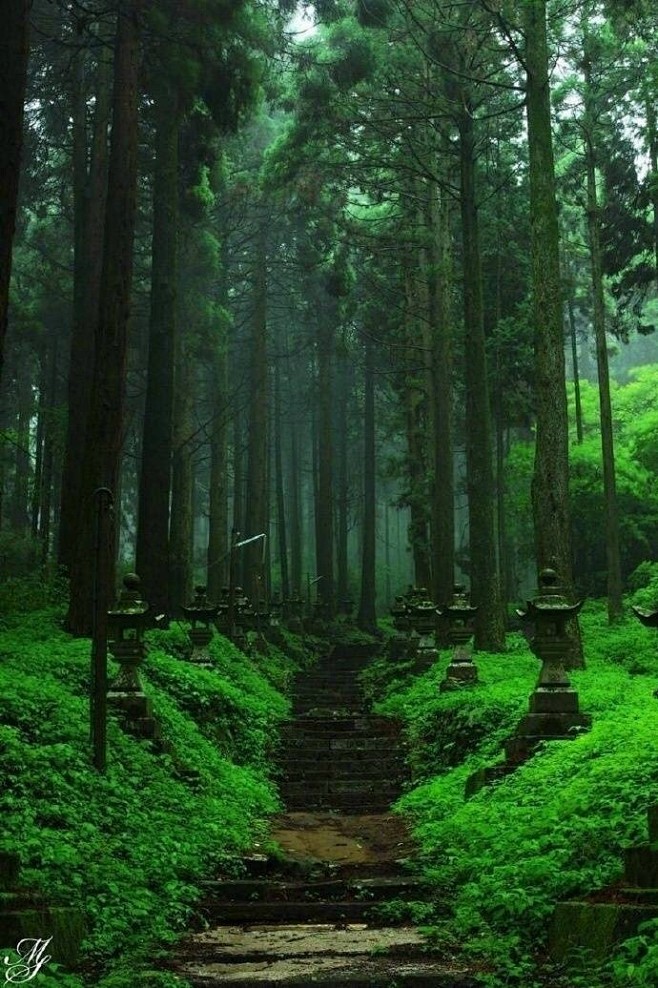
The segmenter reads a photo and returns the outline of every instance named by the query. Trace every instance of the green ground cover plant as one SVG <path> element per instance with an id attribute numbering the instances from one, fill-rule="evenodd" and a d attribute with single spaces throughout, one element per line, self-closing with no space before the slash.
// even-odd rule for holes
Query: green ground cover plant
<path id="1" fill-rule="evenodd" d="M 607 628 L 602 606 L 588 603 L 582 621 L 586 668 L 570 674 L 583 709 L 593 715 L 593 728 L 572 741 L 547 743 L 537 755 L 502 782 L 481 790 L 467 802 L 464 797 L 464 782 L 480 766 L 502 760 L 502 744 L 524 712 L 540 666 L 521 635 L 510 635 L 507 655 L 475 654 L 481 682 L 462 691 L 440 694 L 437 690 L 450 657 L 443 651 L 436 665 L 421 677 L 377 662 L 368 673 L 367 683 L 379 711 L 404 717 L 415 775 L 413 785 L 397 806 L 412 817 L 423 871 L 436 885 L 437 914 L 449 907 L 450 919 L 436 922 L 429 932 L 436 941 L 466 944 L 468 952 L 497 972 L 484 978 L 490 985 L 517 984 L 529 988 L 535 981 L 535 958 L 544 948 L 553 907 L 559 899 L 587 894 L 621 878 L 623 847 L 646 841 L 646 808 L 658 800 L 658 751 L 655 744 L 656 700 L 652 695 L 658 681 L 657 636 L 631 617 L 613 628 Z M 634 948 L 628 944 L 600 975 L 609 984 L 628 984 L 623 979 L 624 955 Z M 657 964 L 644 939 L 635 942 L 634 969 L 643 978 L 642 967 Z"/>
<path id="2" fill-rule="evenodd" d="M 171 975 L 150 971 L 159 948 L 168 945 L 191 920 L 199 894 L 199 880 L 218 873 L 238 874 L 242 854 L 262 832 L 264 818 L 280 806 L 270 768 L 278 722 L 288 714 L 289 702 L 280 690 L 297 666 L 281 652 L 252 661 L 218 635 L 210 647 L 216 669 L 195 668 L 178 657 L 187 645 L 182 627 L 152 634 L 143 675 L 144 689 L 153 701 L 155 715 L 161 724 L 164 744 L 154 746 L 126 735 L 112 715 L 108 724 L 108 772 L 102 776 L 91 767 L 88 723 L 89 641 L 72 639 L 58 628 L 57 610 L 8 617 L 0 634 L 0 689 L 2 712 L 0 731 L 0 810 L 3 822 L 0 849 L 17 853 L 21 862 L 21 885 L 48 903 L 75 907 L 83 913 L 89 931 L 83 946 L 86 983 L 112 988 L 168 987 L 178 982 Z M 73 988 L 83 982 L 50 964 L 33 983 Z"/>

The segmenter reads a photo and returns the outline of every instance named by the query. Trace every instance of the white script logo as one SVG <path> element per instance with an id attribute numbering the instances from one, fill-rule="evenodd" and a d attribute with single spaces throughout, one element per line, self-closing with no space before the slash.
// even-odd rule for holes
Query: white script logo
<path id="1" fill-rule="evenodd" d="M 22 984 L 31 981 L 45 964 L 51 960 L 51 956 L 44 953 L 52 940 L 52 936 L 46 940 L 42 939 L 22 939 L 17 946 L 16 951 L 19 956 L 19 960 L 13 962 L 7 955 L 4 959 L 5 969 L 5 983 Z"/>

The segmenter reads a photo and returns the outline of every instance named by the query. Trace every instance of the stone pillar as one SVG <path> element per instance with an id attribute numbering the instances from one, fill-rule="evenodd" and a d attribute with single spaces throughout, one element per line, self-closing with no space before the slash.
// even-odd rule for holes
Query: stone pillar
<path id="1" fill-rule="evenodd" d="M 477 608 L 470 605 L 469 595 L 463 586 L 455 585 L 451 603 L 439 611 L 440 618 L 447 628 L 447 638 L 454 647 L 453 654 L 440 687 L 441 691 L 453 690 L 476 683 L 478 679 L 478 672 L 471 653 L 471 643 L 474 633 L 474 620 Z"/>
<path id="2" fill-rule="evenodd" d="M 149 620 L 149 605 L 141 598 L 141 580 L 136 574 L 132 573 L 125 576 L 122 590 L 116 607 L 108 612 L 109 652 L 120 665 L 120 670 L 108 689 L 108 706 L 118 712 L 124 729 L 137 737 L 152 739 L 159 737 L 159 725 L 152 715 L 152 702 L 144 695 L 139 676 L 139 669 L 145 657 L 143 634 Z"/>

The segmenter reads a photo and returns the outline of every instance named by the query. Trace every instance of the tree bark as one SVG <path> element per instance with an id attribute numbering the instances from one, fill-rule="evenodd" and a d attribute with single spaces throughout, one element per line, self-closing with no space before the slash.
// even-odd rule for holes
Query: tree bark
<path id="1" fill-rule="evenodd" d="M 339 366 L 339 376 L 338 387 L 340 396 L 338 401 L 336 437 L 337 467 L 337 528 L 336 551 L 337 579 L 336 597 L 339 610 L 343 609 L 343 602 L 349 597 L 348 556 L 348 497 L 349 489 L 348 466 L 348 410 L 350 395 L 350 368 L 346 359 L 341 359 Z"/>
<path id="2" fill-rule="evenodd" d="M 189 341 L 180 333 L 177 338 L 175 366 L 175 391 L 173 429 L 173 449 L 169 538 L 169 587 L 170 613 L 178 617 L 181 613 L 181 607 L 188 604 L 192 595 L 193 545 L 193 512 L 194 484 L 191 439 L 193 428 L 193 419 L 195 384 Z"/>
<path id="3" fill-rule="evenodd" d="M 535 457 L 531 490 L 537 567 L 540 572 L 547 565 L 555 569 L 568 594 L 572 594 L 573 580 L 569 490 L 568 423 L 565 372 L 563 310 L 560 276 L 559 237 L 551 124 L 548 44 L 546 24 L 546 0 L 528 0 L 524 7 L 527 126 L 528 131 L 531 246 L 537 416 Z M 582 665 L 582 648 L 576 621 L 571 629 L 572 665 Z"/>
<path id="4" fill-rule="evenodd" d="M 431 509 L 433 600 L 439 603 L 448 602 L 451 598 L 454 581 L 454 483 L 452 421 L 453 388 L 452 333 L 453 322 L 451 302 L 452 274 L 448 202 L 446 196 L 430 185 L 428 214 L 430 240 L 428 277 L 429 281 L 429 316 L 431 351 L 429 394 L 432 424 L 434 487 Z"/>
<path id="5" fill-rule="evenodd" d="M 360 604 L 356 623 L 360 629 L 373 635 L 377 630 L 376 609 L 376 485 L 375 462 L 375 418 L 374 359 L 373 344 L 370 336 L 366 334 L 364 349 L 364 466 L 363 471 L 364 493 L 361 587 Z"/>
<path id="6" fill-rule="evenodd" d="M 601 431 L 605 517 L 608 613 L 609 624 L 619 620 L 623 614 L 620 546 L 612 413 L 605 322 L 605 311 L 600 234 L 600 211 L 596 183 L 596 154 L 594 144 L 594 112 L 592 86 L 587 49 L 587 37 L 584 46 L 585 55 L 585 147 L 588 233 L 589 239 L 593 303 L 592 319 L 595 332 Z"/>
<path id="7" fill-rule="evenodd" d="M 488 651 L 502 651 L 505 645 L 504 628 L 497 567 L 494 517 L 495 505 L 495 491 L 492 460 L 491 421 L 484 327 L 481 263 L 475 181 L 475 142 L 472 107 L 465 95 L 463 110 L 459 118 L 461 181 L 460 185 L 463 250 L 466 404 L 466 449 L 469 526 L 471 593 L 473 604 L 478 607 L 476 618 L 475 648 Z"/>
<path id="8" fill-rule="evenodd" d="M 118 17 L 115 50 L 115 67 L 113 97 L 113 116 L 99 309 L 93 378 L 92 400 L 83 461 L 79 528 L 76 550 L 71 566 L 71 595 L 67 621 L 68 630 L 77 634 L 89 634 L 91 630 L 94 493 L 101 486 L 117 491 L 123 438 L 127 337 L 131 295 L 137 176 L 139 33 L 138 21 L 142 0 L 132 0 Z M 109 580 L 114 586 L 114 565 L 111 565 Z"/>
<path id="9" fill-rule="evenodd" d="M 410 510 L 409 532 L 408 537 L 414 563 L 414 578 L 417 587 L 431 588 L 432 582 L 428 526 L 429 520 L 426 485 L 427 468 L 425 447 L 427 406 L 426 395 L 416 379 L 415 364 L 418 360 L 418 346 L 423 336 L 417 332 L 416 293 L 413 273 L 415 262 L 408 249 L 404 264 L 405 328 L 406 341 L 409 347 L 409 353 L 405 360 L 406 372 L 403 382 L 403 400 L 406 427 L 408 492 L 406 500 Z"/>
<path id="10" fill-rule="evenodd" d="M 139 484 L 136 565 L 146 598 L 157 611 L 168 614 L 180 601 L 169 601 L 169 523 L 172 465 L 173 397 L 178 265 L 178 158 L 179 124 L 176 96 L 167 86 L 162 86 L 155 96 L 156 123 L 153 198 L 152 257 L 147 381 Z"/>
<path id="11" fill-rule="evenodd" d="M 318 468 L 317 517 L 317 577 L 321 577 L 317 585 L 317 595 L 323 600 L 328 618 L 334 617 L 335 609 L 334 579 L 333 470 L 333 440 L 332 436 L 333 414 L 333 383 L 332 362 L 334 339 L 335 306 L 331 305 L 326 311 L 318 313 L 316 338 L 318 365 Z"/>
<path id="12" fill-rule="evenodd" d="M 559 257 L 559 240 L 551 127 L 545 0 L 530 0 L 524 6 L 526 22 L 527 116 L 530 163 L 530 201 L 537 413 L 537 430 L 532 493 L 538 570 L 555 562 L 561 579 L 571 585 L 572 573 L 568 481 L 568 437 L 562 308 Z"/>
<path id="13" fill-rule="evenodd" d="M 289 480 L 290 502 L 290 574 L 291 590 L 301 593 L 303 568 L 302 561 L 302 541 L 303 525 L 301 499 L 301 488 L 299 442 L 297 422 L 293 422 L 291 426 L 290 439 L 290 461 Z"/>
<path id="14" fill-rule="evenodd" d="M 275 381 L 274 408 L 275 420 L 274 424 L 275 432 L 274 443 L 277 516 L 278 554 L 280 569 L 281 592 L 284 599 L 290 595 L 290 586 L 288 560 L 288 547 L 286 517 L 286 503 L 284 487 L 282 445 L 281 388 L 281 378 L 278 360 L 275 365 Z"/>
<path id="15" fill-rule="evenodd" d="M 13 239 L 15 230 L 23 135 L 23 119 L 29 47 L 29 22 L 30 0 L 5 0 L 2 9 L 2 34 L 0 40 L 0 164 L 0 376 L 3 368 L 4 346 L 7 327 Z"/>
<path id="16" fill-rule="evenodd" d="M 81 503 L 82 468 L 90 410 L 93 376 L 88 370 L 94 366 L 94 352 L 99 312 L 98 304 L 103 260 L 103 234 L 107 192 L 108 154 L 107 132 L 111 109 L 111 59 L 101 47 L 96 80 L 94 124 L 89 149 L 86 130 L 86 105 L 87 95 L 84 77 L 84 54 L 81 50 L 76 57 L 76 73 L 73 100 L 73 178 L 74 218 L 73 319 L 70 344 L 68 383 L 68 416 L 61 490 L 60 521 L 58 528 L 58 564 L 65 569 L 69 570 L 77 541 Z"/>
<path id="17" fill-rule="evenodd" d="M 268 533 L 267 465 L 268 461 L 268 415 L 269 385 L 267 355 L 267 245 L 264 219 L 261 218 L 255 259 L 254 306 L 251 349 L 251 373 L 249 403 L 249 421 L 245 518 L 245 537 Z M 244 583 L 247 594 L 255 606 L 265 595 L 266 589 L 264 576 L 262 540 L 248 546 L 243 550 L 244 564 Z"/>

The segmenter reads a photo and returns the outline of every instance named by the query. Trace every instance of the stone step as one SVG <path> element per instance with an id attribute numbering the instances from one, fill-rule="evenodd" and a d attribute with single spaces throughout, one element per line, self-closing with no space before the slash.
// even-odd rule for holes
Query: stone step
<path id="1" fill-rule="evenodd" d="M 305 792 L 311 797 L 325 794 L 338 795 L 345 795 L 360 794 L 369 796 L 372 794 L 377 795 L 381 792 L 388 793 L 400 792 L 401 786 L 390 782 L 385 786 L 380 779 L 358 778 L 336 779 L 325 779 L 319 778 L 313 782 L 309 780 L 283 780 L 280 786 L 281 791 L 284 796 L 296 796 Z"/>
<path id="2" fill-rule="evenodd" d="M 658 847 L 647 844 L 629 848 L 624 851 L 624 876 L 627 883 L 631 886 L 643 889 L 658 889 Z"/>
<path id="3" fill-rule="evenodd" d="M 214 923 L 251 925 L 265 923 L 296 922 L 302 923 L 311 922 L 371 922 L 373 918 L 373 903 L 364 901 L 323 901 L 289 900 L 284 902 L 272 901 L 232 902 L 213 902 L 210 908 L 203 901 L 199 907 L 205 918 Z"/>
<path id="4" fill-rule="evenodd" d="M 248 930 L 221 927 L 192 936 L 181 946 L 175 970 L 197 988 L 210 988 L 214 985 L 238 985 L 244 988 L 258 984 L 299 985 L 368 986 L 413 986 L 427 988 L 476 988 L 477 982 L 468 970 L 452 961 L 427 955 L 424 938 L 412 927 L 371 929 L 363 924 L 347 924 L 338 928 L 334 924 L 262 926 Z"/>
<path id="5" fill-rule="evenodd" d="M 322 797 L 302 796 L 295 794 L 281 795 L 287 812 L 297 812 L 316 811 L 340 813 L 351 816 L 389 813 L 392 804 L 398 799 L 401 793 L 397 790 L 388 794 L 383 793 L 377 797 L 361 794 L 334 794 L 330 797 Z"/>
<path id="6" fill-rule="evenodd" d="M 308 754 L 298 748 L 293 751 L 284 751 L 280 753 L 279 766 L 296 765 L 305 765 L 310 767 L 325 768 L 330 771 L 333 766 L 359 766 L 378 765 L 385 761 L 390 764 L 405 766 L 406 762 L 404 751 L 392 747 L 386 738 L 387 744 L 374 748 L 344 747 L 309 752 Z"/>
<path id="7" fill-rule="evenodd" d="M 297 735 L 286 739 L 284 743 L 286 754 L 293 758 L 296 753 L 305 753 L 310 757 L 315 753 L 354 753 L 356 758 L 358 754 L 369 755 L 374 758 L 375 753 L 385 753 L 391 750 L 391 738 L 384 736 L 376 736 L 372 737 L 363 735 L 350 737 L 311 737 L 303 735 Z"/>
<path id="8" fill-rule="evenodd" d="M 294 763 L 286 767 L 281 777 L 282 785 L 297 782 L 307 784 L 314 787 L 323 783 L 344 782 L 353 781 L 356 785 L 370 782 L 379 784 L 384 780 L 402 781 L 408 778 L 409 774 L 404 767 L 396 763 L 382 762 L 357 767 L 346 765 L 341 766 L 319 767 L 312 764 L 299 765 Z"/>
<path id="9" fill-rule="evenodd" d="M 228 902 L 274 902 L 336 900 L 352 901 L 361 897 L 369 901 L 379 901 L 383 899 L 406 896 L 417 900 L 426 898 L 431 893 L 432 885 L 424 879 L 413 875 L 394 874 L 362 877 L 308 879 L 256 878 L 202 881 L 201 885 L 204 895 L 204 903 L 215 902 L 220 906 Z"/>
<path id="10" fill-rule="evenodd" d="M 378 734 L 390 736 L 400 734 L 402 724 L 399 720 L 378 715 L 348 713 L 343 715 L 333 716 L 320 715 L 315 717 L 309 716 L 301 717 L 285 722 L 281 726 L 281 735 L 285 736 L 293 729 L 297 732 L 302 731 L 308 734 L 341 734 L 351 732 Z"/>

